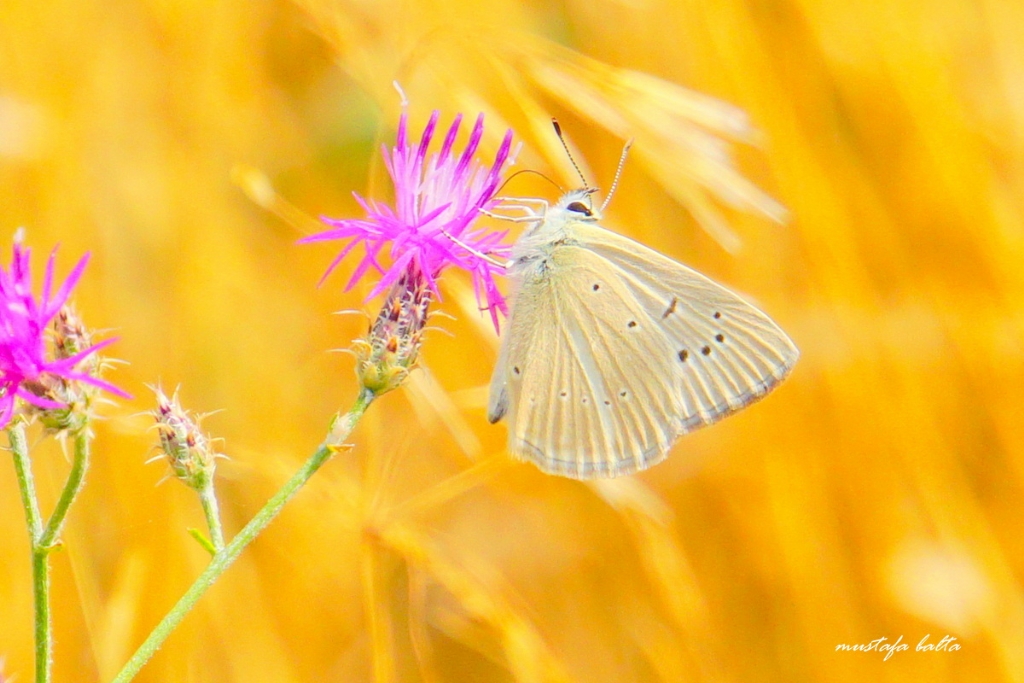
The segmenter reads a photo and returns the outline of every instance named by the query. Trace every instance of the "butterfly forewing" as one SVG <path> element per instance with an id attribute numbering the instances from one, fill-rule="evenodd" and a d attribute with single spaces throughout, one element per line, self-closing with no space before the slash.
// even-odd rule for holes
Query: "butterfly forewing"
<path id="1" fill-rule="evenodd" d="M 647 468 L 663 459 L 677 436 L 721 418 L 764 395 L 787 374 L 798 354 L 794 345 L 768 317 L 714 282 L 642 245 L 586 222 L 572 225 L 575 241 L 553 246 L 543 268 L 525 275 L 519 286 L 502 353 L 492 381 L 489 415 L 492 422 L 508 414 L 511 453 L 535 463 L 544 471 L 577 478 L 620 475 Z"/>
<path id="2" fill-rule="evenodd" d="M 611 264 L 652 318 L 661 322 L 657 326 L 676 354 L 682 371 L 703 403 L 706 424 L 747 405 L 764 395 L 788 374 L 799 356 L 798 350 L 786 334 L 765 314 L 725 288 L 693 270 L 641 244 L 592 224 L 581 224 L 578 229 L 581 243 Z"/>

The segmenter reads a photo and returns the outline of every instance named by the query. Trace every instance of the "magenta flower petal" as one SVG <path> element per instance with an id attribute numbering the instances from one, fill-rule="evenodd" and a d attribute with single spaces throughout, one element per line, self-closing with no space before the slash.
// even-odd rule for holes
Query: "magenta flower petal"
<path id="1" fill-rule="evenodd" d="M 462 113 L 456 115 L 442 145 L 442 148 L 435 162 L 435 166 L 441 166 L 446 163 L 453 147 L 454 142 L 461 124 L 462 118 Z"/>
<path id="2" fill-rule="evenodd" d="M 470 162 L 482 138 L 483 130 L 483 114 L 481 113 L 477 118 L 468 143 L 453 173 L 453 177 L 457 181 L 461 180 L 466 171 L 470 168 Z"/>
<path id="3" fill-rule="evenodd" d="M 367 254 L 362 260 L 345 287 L 345 291 L 351 290 L 363 276 L 372 264 L 379 272 L 385 272 L 376 260 L 376 256 L 384 245 L 383 240 L 371 245 L 367 242 L 366 247 Z"/>
<path id="4" fill-rule="evenodd" d="M 14 394 L 26 402 L 41 408 L 48 409 L 57 409 L 65 407 L 62 403 L 41 397 L 23 388 L 18 388 Z"/>
<path id="5" fill-rule="evenodd" d="M 427 150 L 440 115 L 440 111 L 434 110 L 425 128 L 421 138 L 420 146 L 417 152 L 416 158 L 418 164 L 422 164 L 422 162 L 426 157 Z"/>
<path id="6" fill-rule="evenodd" d="M 48 286 L 44 290 L 43 304 L 46 309 L 46 322 L 47 324 L 66 302 L 70 295 L 73 288 L 77 283 L 81 277 L 90 258 L 90 254 L 86 253 L 79 261 L 68 276 L 52 301 L 47 301 Z M 47 269 L 48 270 L 47 285 L 52 277 L 52 272 L 55 254 L 55 251 L 52 255 Z"/>
<path id="7" fill-rule="evenodd" d="M 493 162 L 487 167 L 473 158 L 483 141 L 484 123 L 482 113 L 476 119 L 465 147 L 457 152 L 455 143 L 463 118 L 461 114 L 455 117 L 442 140 L 440 151 L 433 154 L 429 151 L 438 128 L 440 113 L 434 111 L 417 142 L 410 141 L 407 113 L 400 116 L 394 148 L 383 150 L 384 162 L 395 188 L 393 205 L 388 205 L 354 195 L 366 215 L 363 219 L 322 219 L 331 229 L 303 238 L 302 243 L 336 239 L 345 242 L 340 254 L 331 263 L 324 278 L 360 243 L 367 252 L 357 265 L 345 289 L 350 288 L 373 268 L 383 275 L 369 295 L 375 296 L 397 281 L 405 268 L 417 268 L 434 295 L 438 296 L 436 280 L 442 269 L 452 266 L 468 271 L 473 279 L 474 289 L 497 329 L 500 315 L 508 311 L 495 278 L 504 268 L 478 256 L 484 252 L 500 260 L 507 258 L 511 246 L 501 243 L 508 233 L 471 228 L 483 209 L 491 208 L 509 158 L 513 136 L 511 129 L 506 133 Z M 376 260 L 385 246 L 389 246 L 390 265 L 385 268 Z"/>
<path id="8" fill-rule="evenodd" d="M 6 392 L 0 398 L 0 425 L 6 426 L 12 417 L 14 404 L 14 394 L 9 391 L 7 386 L 5 385 L 1 388 Z"/>
<path id="9" fill-rule="evenodd" d="M 44 276 L 43 288 L 41 297 L 44 307 L 50 299 L 50 295 L 52 288 L 53 277 L 55 265 L 56 249 L 49 256 Z"/>
<path id="10" fill-rule="evenodd" d="M 99 350 L 116 342 L 119 339 L 115 337 L 107 339 L 95 344 L 84 350 L 70 357 L 51 362 L 51 367 L 58 369 L 70 371 L 89 356 Z"/>
<path id="11" fill-rule="evenodd" d="M 110 393 L 114 394 L 127 399 L 131 399 L 132 395 L 104 380 L 79 372 L 68 372 L 65 376 L 66 378 L 80 381 L 92 385 Z"/>
<path id="12" fill-rule="evenodd" d="M 368 298 L 376 296 L 384 291 L 395 281 L 400 277 L 409 263 L 413 261 L 416 255 L 413 251 L 409 251 L 400 255 L 391 268 L 387 271 L 382 279 L 371 291 Z"/>
<path id="13" fill-rule="evenodd" d="M 318 283 L 318 286 L 322 285 L 327 278 L 347 255 L 358 243 L 354 241 L 344 247 L 343 249 L 338 255 L 330 264 Z"/>

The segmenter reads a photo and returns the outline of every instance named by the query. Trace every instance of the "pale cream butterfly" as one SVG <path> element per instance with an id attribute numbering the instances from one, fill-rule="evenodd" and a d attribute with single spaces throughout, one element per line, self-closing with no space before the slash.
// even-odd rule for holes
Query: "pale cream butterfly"
<path id="1" fill-rule="evenodd" d="M 712 280 L 652 249 L 599 226 L 600 212 L 588 205 L 595 189 L 586 188 L 566 193 L 553 207 L 540 200 L 520 200 L 527 228 L 514 245 L 507 271 L 512 283 L 512 309 L 490 386 L 488 419 L 493 423 L 507 417 L 511 455 L 534 463 L 544 472 L 580 479 L 619 476 L 646 469 L 662 461 L 675 441 L 682 435 L 734 413 L 766 395 L 790 373 L 800 353 L 789 337 L 764 313 Z"/>

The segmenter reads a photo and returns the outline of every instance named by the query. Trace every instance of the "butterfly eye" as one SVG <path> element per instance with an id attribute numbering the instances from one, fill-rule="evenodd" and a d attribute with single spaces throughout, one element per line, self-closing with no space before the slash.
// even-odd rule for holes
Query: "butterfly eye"
<path id="1" fill-rule="evenodd" d="M 566 208 L 570 211 L 577 212 L 589 217 L 593 215 L 592 211 L 588 207 L 582 203 L 578 201 L 574 201 L 569 204 Z"/>

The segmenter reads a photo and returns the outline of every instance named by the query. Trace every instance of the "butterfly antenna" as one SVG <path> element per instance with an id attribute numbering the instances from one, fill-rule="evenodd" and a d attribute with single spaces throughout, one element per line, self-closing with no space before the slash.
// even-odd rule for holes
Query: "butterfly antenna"
<path id="1" fill-rule="evenodd" d="M 520 169 L 507 178 L 495 192 L 496 195 L 500 195 L 502 190 L 512 179 L 521 174 L 530 173 L 535 174 L 548 181 L 562 192 L 565 191 L 556 182 L 546 175 L 533 169 Z"/>
<path id="2" fill-rule="evenodd" d="M 609 203 L 618 185 L 628 153 L 634 141 L 632 137 L 626 142 L 622 151 L 615 175 L 613 181 L 606 198 L 600 208 L 602 214 Z"/>
<path id="3" fill-rule="evenodd" d="M 552 124 L 558 138 L 567 154 L 569 159 L 583 183 L 584 189 L 589 189 L 589 185 L 579 166 L 573 157 L 565 139 L 560 125 L 556 119 L 552 117 Z"/>

